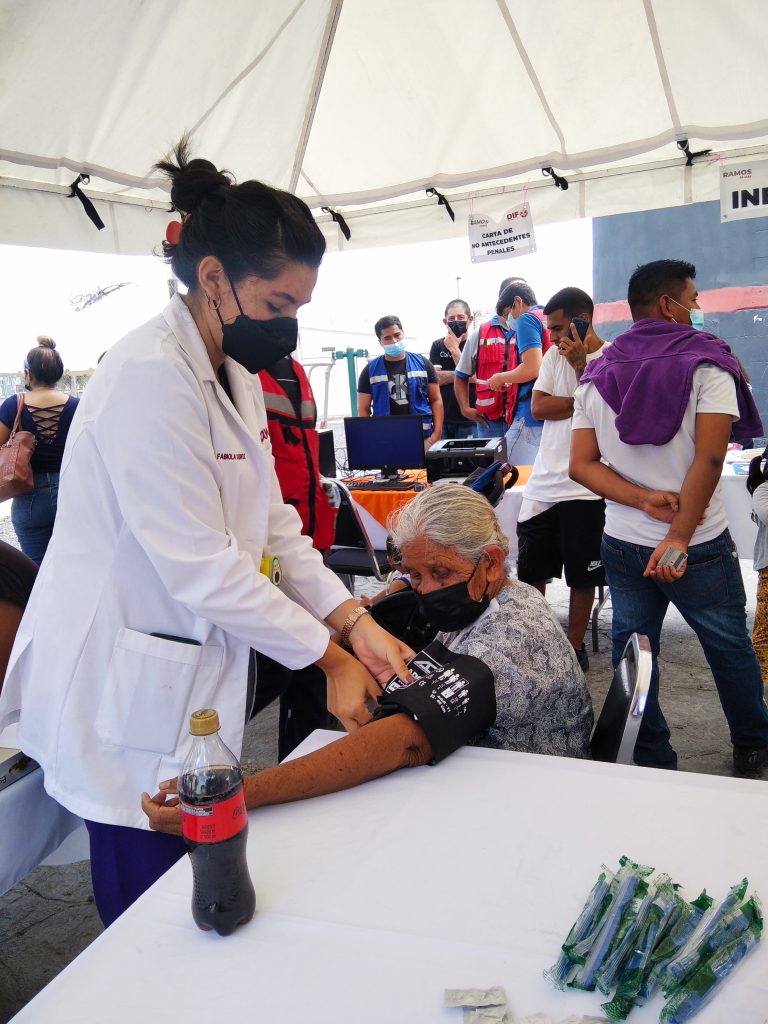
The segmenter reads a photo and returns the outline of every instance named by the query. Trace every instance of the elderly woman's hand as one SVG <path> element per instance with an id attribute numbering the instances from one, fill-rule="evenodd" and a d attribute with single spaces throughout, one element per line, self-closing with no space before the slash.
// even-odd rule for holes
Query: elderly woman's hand
<path id="1" fill-rule="evenodd" d="M 178 779 L 172 779 L 160 784 L 160 790 L 153 798 L 146 792 L 142 793 L 141 800 L 142 809 L 149 819 L 150 829 L 180 836 L 182 835 L 181 812 L 179 808 L 178 789 Z"/>

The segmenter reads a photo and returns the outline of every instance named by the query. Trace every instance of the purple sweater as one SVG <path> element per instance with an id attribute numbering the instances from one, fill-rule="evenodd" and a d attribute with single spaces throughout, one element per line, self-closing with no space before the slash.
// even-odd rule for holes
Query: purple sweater
<path id="1" fill-rule="evenodd" d="M 739 419 L 733 428 L 740 437 L 762 435 L 762 423 L 747 383 L 729 346 L 720 338 L 685 325 L 658 319 L 641 319 L 604 349 L 603 357 L 589 363 L 581 377 L 581 383 L 592 382 L 603 399 L 616 414 L 616 426 L 622 443 L 633 445 L 651 444 L 659 446 L 666 444 L 678 433 L 690 397 L 694 372 L 703 363 L 716 366 L 730 373 L 736 384 Z"/>

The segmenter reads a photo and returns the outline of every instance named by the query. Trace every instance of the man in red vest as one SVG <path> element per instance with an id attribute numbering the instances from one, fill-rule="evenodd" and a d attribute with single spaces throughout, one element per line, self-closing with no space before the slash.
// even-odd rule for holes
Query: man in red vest
<path id="1" fill-rule="evenodd" d="M 515 278 L 502 292 L 497 302 L 496 315 L 469 336 L 455 373 L 454 386 L 462 415 L 477 422 L 477 437 L 507 436 L 507 458 L 513 465 L 531 465 L 537 455 L 543 424 L 532 417 L 530 408 L 532 389 L 541 364 L 543 350 L 548 346 L 548 336 L 543 323 L 543 315 L 530 285 Z M 469 405 L 469 379 L 474 375 L 477 379 L 477 390 L 474 410 Z"/>
<path id="2" fill-rule="evenodd" d="M 311 538 L 314 546 L 322 552 L 333 544 L 336 514 L 322 485 L 319 467 L 319 436 L 316 429 L 317 409 L 307 375 L 299 362 L 289 354 L 258 374 L 263 390 L 275 468 L 284 502 L 295 507 L 302 521 L 302 532 Z M 280 707 L 278 754 L 280 761 L 315 729 L 333 727 L 333 720 L 326 708 L 326 682 L 324 673 L 313 665 L 295 672 L 260 654 L 256 655 L 256 690 L 251 718 L 279 695 Z"/>

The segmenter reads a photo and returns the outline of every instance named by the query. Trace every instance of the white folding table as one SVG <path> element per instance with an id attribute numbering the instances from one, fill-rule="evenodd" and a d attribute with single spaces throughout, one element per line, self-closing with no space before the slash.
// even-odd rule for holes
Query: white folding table
<path id="1" fill-rule="evenodd" d="M 21 1024 L 134 1024 L 138 1020 L 217 1020 L 235 1022 L 461 1024 L 461 1011 L 443 1008 L 444 988 L 504 986 L 516 1019 L 541 1010 L 558 1022 L 569 1014 L 599 1014 L 600 993 L 556 992 L 543 977 L 604 863 L 615 866 L 623 853 L 670 873 L 691 899 L 704 887 L 719 898 L 746 873 L 757 892 L 768 895 L 768 789 L 764 783 L 469 748 L 464 748 L 438 766 L 404 770 L 352 791 L 251 813 L 248 857 L 259 903 L 256 918 L 227 939 L 197 931 L 190 914 L 191 868 L 185 857 L 14 1018 Z M 697 1024 L 762 1024 L 768 1012 L 768 949 L 759 946 L 731 977 L 722 992 L 697 1018 Z M 656 1024 L 662 1003 L 659 997 L 632 1013 L 632 1024 Z M 314 733 L 302 749 L 328 742 L 336 734 Z"/>

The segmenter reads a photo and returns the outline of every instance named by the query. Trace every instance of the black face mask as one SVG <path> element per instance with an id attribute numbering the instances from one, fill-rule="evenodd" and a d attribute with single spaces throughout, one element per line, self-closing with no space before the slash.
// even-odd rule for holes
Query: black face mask
<path id="1" fill-rule="evenodd" d="M 218 309 L 216 311 L 221 324 L 223 337 L 222 351 L 240 364 L 249 372 L 255 374 L 294 352 L 297 346 L 298 336 L 298 323 L 295 318 L 282 317 L 266 320 L 256 320 L 244 314 L 236 292 L 233 285 L 232 290 L 240 313 L 232 323 L 225 323 Z"/>
<path id="2" fill-rule="evenodd" d="M 448 323 L 449 328 L 458 339 L 467 332 L 468 327 L 467 323 L 453 321 Z"/>
<path id="3" fill-rule="evenodd" d="M 490 604 L 490 599 L 487 595 L 487 589 L 479 600 L 472 599 L 469 593 L 468 586 L 477 569 L 477 564 L 468 580 L 432 591 L 423 595 L 416 591 L 416 599 L 419 609 L 425 618 L 435 627 L 444 632 L 451 632 L 463 629 L 475 622 Z"/>

